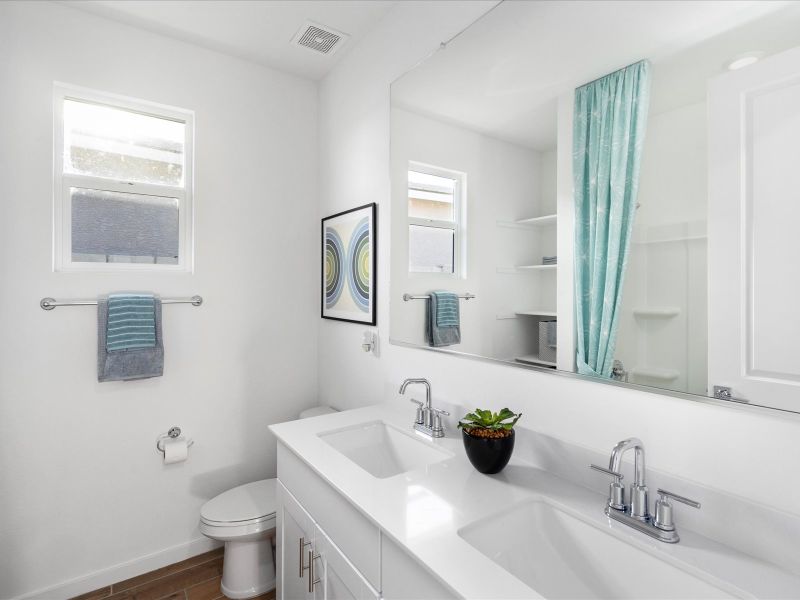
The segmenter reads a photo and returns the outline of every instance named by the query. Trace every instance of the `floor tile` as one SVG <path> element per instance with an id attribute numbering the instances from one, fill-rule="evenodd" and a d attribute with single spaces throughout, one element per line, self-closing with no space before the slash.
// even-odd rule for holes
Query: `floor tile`
<path id="1" fill-rule="evenodd" d="M 187 600 L 215 600 L 223 597 L 220 587 L 221 580 L 221 576 L 220 576 L 187 588 L 186 590 Z"/>
<path id="2" fill-rule="evenodd" d="M 223 556 L 224 546 L 216 549 L 164 567 L 123 581 L 112 585 L 112 592 L 115 594 L 124 590 L 131 589 L 151 581 L 186 569 L 218 558 Z"/>

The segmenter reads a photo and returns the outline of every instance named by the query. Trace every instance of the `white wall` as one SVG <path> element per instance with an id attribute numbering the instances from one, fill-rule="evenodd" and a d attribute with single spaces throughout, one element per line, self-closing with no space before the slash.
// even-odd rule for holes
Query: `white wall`
<path id="1" fill-rule="evenodd" d="M 424 376 L 431 380 L 435 400 L 467 405 L 509 406 L 525 413 L 521 425 L 607 453 L 617 441 L 633 434 L 642 438 L 647 446 L 649 466 L 800 515 L 800 479 L 794 475 L 800 442 L 800 419 L 770 411 L 759 412 L 696 402 L 560 376 L 481 362 L 387 344 L 389 317 L 389 255 L 392 250 L 389 217 L 389 82 L 413 66 L 440 43 L 487 9 L 489 5 L 469 2 L 399 3 L 373 32 L 356 47 L 322 83 L 320 91 L 321 181 L 321 214 L 330 214 L 372 199 L 380 204 L 378 325 L 384 342 L 380 359 L 360 351 L 361 328 L 346 323 L 319 322 L 319 389 L 321 400 L 345 408 L 387 400 L 409 404 L 396 395 L 397 386 L 405 377 Z"/>
<path id="2" fill-rule="evenodd" d="M 100 571 L 99 575 L 48 596 L 74 593 L 179 559 L 208 547 L 197 528 L 200 506 L 212 496 L 236 484 L 275 475 L 275 442 L 266 427 L 316 403 L 316 374 L 318 227 L 316 202 L 316 88 L 314 83 L 93 16 L 58 3 L 0 3 L 0 179 L 3 188 L 0 227 L 0 536 L 0 598 L 15 597 Z M 196 272 L 192 274 L 84 274 L 51 272 L 52 94 L 55 80 L 186 108 L 196 112 Z M 40 297 L 90 298 L 104 292 L 130 288 L 156 291 L 166 296 L 204 295 L 202 308 L 181 305 L 164 307 L 165 375 L 161 378 L 136 382 L 96 383 L 96 312 L 90 307 L 59 308 L 47 313 L 38 307 Z M 196 441 L 187 463 L 164 467 L 154 447 L 156 435 L 177 424 Z M 101 571 L 131 561 L 117 570 Z"/>

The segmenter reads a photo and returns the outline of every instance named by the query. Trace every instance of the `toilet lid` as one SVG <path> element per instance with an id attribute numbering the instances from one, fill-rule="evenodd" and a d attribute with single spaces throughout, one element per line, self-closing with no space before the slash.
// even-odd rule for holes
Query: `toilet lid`
<path id="1" fill-rule="evenodd" d="M 209 521 L 221 523 L 236 523 L 261 519 L 275 514 L 277 505 L 276 494 L 276 479 L 268 479 L 242 485 L 222 493 L 209 501 L 201 509 L 201 518 L 205 521 Z"/>

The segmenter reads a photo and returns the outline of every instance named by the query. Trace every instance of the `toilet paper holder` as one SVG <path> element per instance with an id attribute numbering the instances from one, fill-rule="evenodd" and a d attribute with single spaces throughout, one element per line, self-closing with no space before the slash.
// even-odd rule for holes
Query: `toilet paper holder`
<path id="1" fill-rule="evenodd" d="M 169 439 L 174 439 L 179 437 L 182 432 L 181 428 L 177 426 L 174 426 L 169 429 L 167 433 L 161 435 L 157 438 L 156 447 L 158 451 L 164 454 L 164 442 Z M 187 448 L 192 446 L 194 442 L 192 439 L 187 439 Z"/>

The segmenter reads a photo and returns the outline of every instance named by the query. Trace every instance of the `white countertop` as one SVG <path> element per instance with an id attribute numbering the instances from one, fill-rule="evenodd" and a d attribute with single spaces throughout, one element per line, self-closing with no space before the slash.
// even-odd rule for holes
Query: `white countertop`
<path id="1" fill-rule="evenodd" d="M 800 598 L 800 577 L 680 527 L 680 515 L 677 520 L 681 543 L 668 544 L 654 540 L 604 516 L 605 493 L 594 492 L 533 466 L 515 455 L 504 471 L 492 476 L 483 475 L 473 468 L 465 455 L 460 431 L 447 431 L 446 438 L 430 441 L 420 435 L 416 437 L 453 453 L 452 458 L 393 477 L 378 479 L 329 446 L 319 435 L 334 430 L 379 420 L 414 435 L 411 425 L 413 410 L 387 403 L 359 409 L 274 425 L 269 428 L 284 445 L 298 456 L 386 534 L 412 555 L 457 595 L 467 598 L 537 598 L 542 596 L 481 553 L 458 535 L 459 529 L 525 502 L 542 499 L 585 522 L 596 526 L 642 550 L 737 595 L 762 598 Z M 499 535 L 515 536 L 514 531 L 501 531 Z"/>

